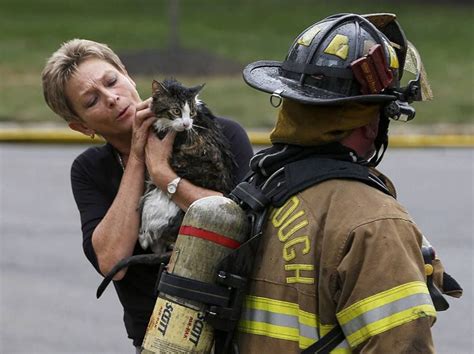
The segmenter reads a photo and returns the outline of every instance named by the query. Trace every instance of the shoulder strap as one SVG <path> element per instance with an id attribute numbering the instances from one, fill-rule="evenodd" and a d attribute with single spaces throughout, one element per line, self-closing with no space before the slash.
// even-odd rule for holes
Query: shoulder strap
<path id="1" fill-rule="evenodd" d="M 371 186 L 391 196 L 391 194 L 389 190 L 382 181 L 366 166 L 351 162 L 317 157 L 312 157 L 305 159 L 293 162 L 287 165 L 279 172 L 280 177 L 268 183 L 264 192 L 272 205 L 278 207 L 284 204 L 287 199 L 293 195 L 309 187 L 327 180 L 334 179 L 347 179 L 356 180 Z"/>
<path id="2" fill-rule="evenodd" d="M 244 181 L 240 183 L 230 192 L 229 196 L 241 206 L 247 213 L 260 214 L 270 205 L 277 207 L 282 206 L 287 199 L 293 195 L 321 182 L 333 179 L 347 179 L 356 180 L 371 186 L 379 190 L 388 195 L 393 196 L 383 181 L 378 177 L 366 166 L 351 162 L 318 157 L 312 157 L 292 162 L 282 167 L 265 180 L 258 180 L 256 174 L 249 175 Z M 252 232 L 252 236 L 256 234 Z"/>
<path id="3" fill-rule="evenodd" d="M 345 338 L 342 328 L 338 325 L 337 325 L 320 339 L 301 352 L 301 354 L 328 354 L 340 344 Z"/>

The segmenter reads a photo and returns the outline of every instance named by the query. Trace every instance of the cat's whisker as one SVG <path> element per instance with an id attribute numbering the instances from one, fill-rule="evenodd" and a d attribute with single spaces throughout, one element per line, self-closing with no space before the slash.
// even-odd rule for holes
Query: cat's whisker
<path id="1" fill-rule="evenodd" d="M 192 130 L 187 130 L 185 136 L 186 136 L 185 141 L 187 143 L 189 143 L 192 139 Z"/>
<path id="2" fill-rule="evenodd" d="M 193 129 L 191 129 L 190 132 L 190 134 L 188 135 L 191 146 L 192 145 L 195 143 L 195 137 L 197 137 L 198 133 Z"/>
<path id="3" fill-rule="evenodd" d="M 193 129 L 194 127 L 202 129 L 207 130 L 208 128 L 202 126 L 196 125 L 198 124 L 193 124 Z"/>

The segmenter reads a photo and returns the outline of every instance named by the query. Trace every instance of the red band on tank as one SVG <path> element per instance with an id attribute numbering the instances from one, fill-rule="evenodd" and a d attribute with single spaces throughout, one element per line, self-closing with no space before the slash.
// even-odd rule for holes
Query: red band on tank
<path id="1" fill-rule="evenodd" d="M 190 236 L 199 238 L 204 239 L 223 246 L 234 249 L 238 248 L 241 244 L 235 240 L 219 234 L 206 230 L 190 226 L 181 226 L 179 232 L 180 235 Z"/>

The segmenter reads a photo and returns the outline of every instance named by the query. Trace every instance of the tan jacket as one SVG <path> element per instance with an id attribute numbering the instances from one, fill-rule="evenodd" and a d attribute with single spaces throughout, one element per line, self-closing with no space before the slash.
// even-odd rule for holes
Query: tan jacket
<path id="1" fill-rule="evenodd" d="M 421 252 L 422 235 L 406 211 L 394 198 L 360 182 L 345 180 L 330 180 L 311 187 L 291 197 L 282 207 L 272 211 L 268 219 L 260 245 L 251 280 L 250 292 L 245 303 L 239 327 L 238 341 L 240 352 L 245 354 L 284 353 L 299 353 L 327 333 L 338 322 L 341 326 L 347 339 L 331 353 L 348 353 L 353 352 L 376 353 L 410 352 L 429 353 L 434 351 L 430 328 L 436 316 L 425 282 L 424 264 Z"/>

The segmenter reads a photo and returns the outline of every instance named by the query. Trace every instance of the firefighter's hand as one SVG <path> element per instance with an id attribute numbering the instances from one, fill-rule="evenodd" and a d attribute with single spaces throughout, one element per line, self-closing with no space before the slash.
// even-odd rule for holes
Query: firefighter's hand
<path id="1" fill-rule="evenodd" d="M 458 298 L 462 296 L 463 290 L 456 280 L 448 274 L 444 272 L 444 267 L 439 259 L 435 259 L 432 263 L 433 269 L 433 281 L 437 288 L 444 294 L 454 297 Z"/>

